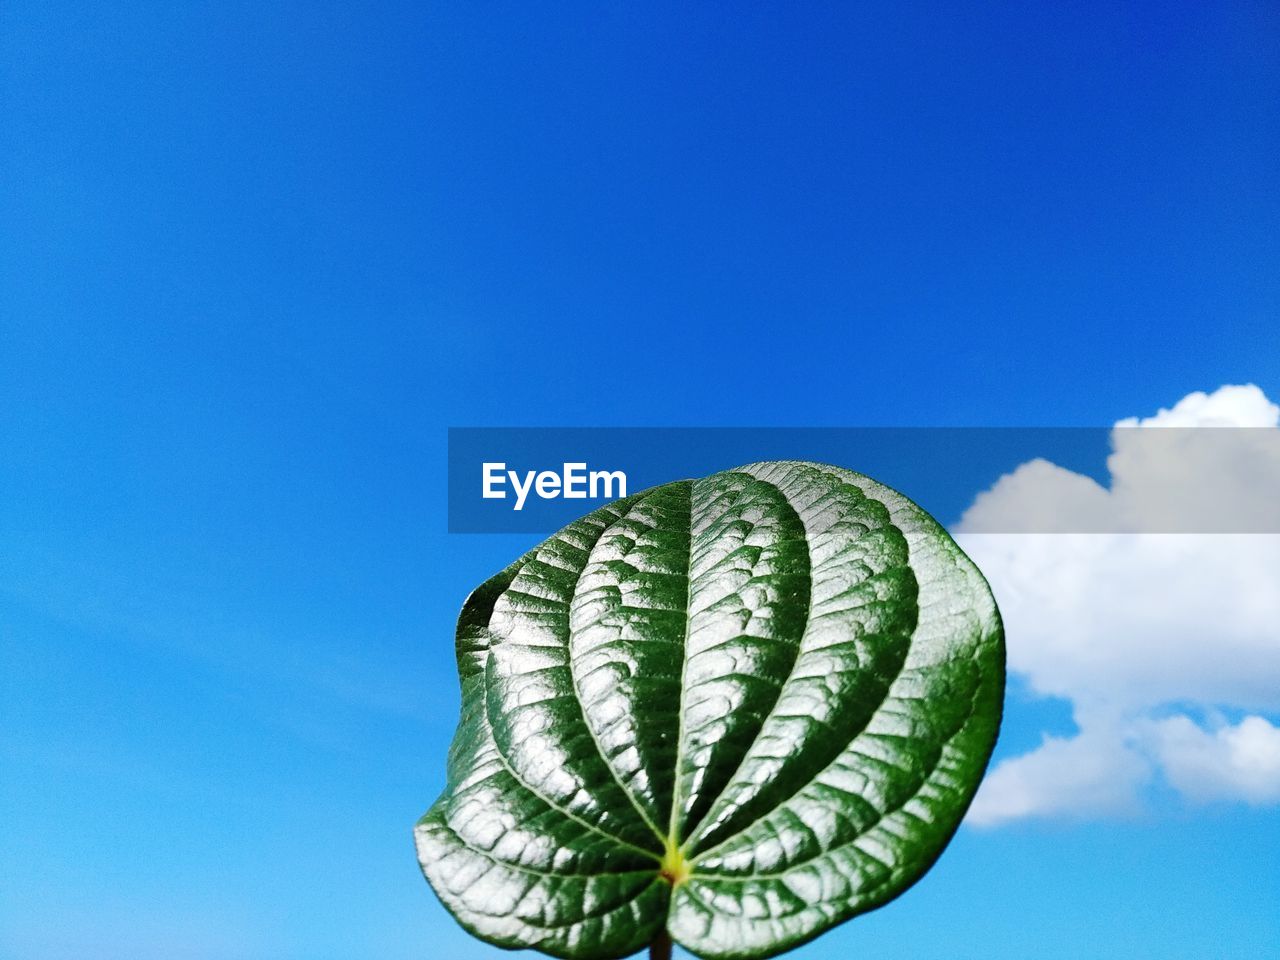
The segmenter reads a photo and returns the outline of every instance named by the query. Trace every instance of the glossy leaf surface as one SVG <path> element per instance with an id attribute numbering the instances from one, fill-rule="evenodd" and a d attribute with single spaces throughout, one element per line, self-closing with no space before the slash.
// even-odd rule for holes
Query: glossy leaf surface
<path id="1" fill-rule="evenodd" d="M 566 527 L 473 592 L 459 617 L 456 644 L 462 684 L 462 718 L 450 752 L 446 790 L 415 829 L 422 870 L 445 905 L 470 932 L 493 944 L 588 960 L 627 956 L 648 946 L 665 928 L 673 940 L 702 958 L 763 958 L 788 949 L 895 897 L 923 875 L 950 839 L 977 788 L 998 732 L 1004 684 L 1004 645 L 998 613 L 984 578 L 939 525 L 908 499 L 860 474 L 819 464 L 788 461 L 753 464 L 698 480 L 667 484 L 609 505 Z"/>

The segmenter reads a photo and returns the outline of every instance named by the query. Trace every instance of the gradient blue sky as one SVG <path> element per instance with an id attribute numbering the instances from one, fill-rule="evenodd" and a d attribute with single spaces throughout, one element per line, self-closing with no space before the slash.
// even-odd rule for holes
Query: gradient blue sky
<path id="1" fill-rule="evenodd" d="M 417 874 L 408 830 L 438 791 L 456 707 L 450 631 L 461 597 L 533 538 L 444 534 L 445 428 L 450 425 L 645 425 L 1106 424 L 1224 383 L 1252 381 L 1280 397 L 1280 20 L 1273 4 L 911 5 L 359 4 L 73 4 L 14 0 L 0 7 L 0 895 L 0 956 L 26 958 L 334 960 L 501 956 L 457 930 Z M 1277 812 L 1226 807 L 1113 822 L 1039 823 L 961 834 L 930 876 L 900 901 L 798 952 L 797 957 L 1271 958 L 1280 939 Z M 1013 688 L 1002 752 L 1022 750 L 1069 717 Z"/>

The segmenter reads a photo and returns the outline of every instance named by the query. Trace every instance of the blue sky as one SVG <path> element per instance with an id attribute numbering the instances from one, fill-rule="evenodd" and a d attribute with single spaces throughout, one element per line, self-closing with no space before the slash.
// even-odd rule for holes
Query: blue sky
<path id="1" fill-rule="evenodd" d="M 86 5 L 11 2 L 0 13 L 0 810 L 0 954 L 17 958 L 484 958 L 499 954 L 458 932 L 417 874 L 408 829 L 438 792 L 457 704 L 450 648 L 453 618 L 466 591 L 535 538 L 444 534 L 445 429 L 452 425 L 1108 425 L 1226 383 L 1252 382 L 1280 397 L 1280 99 L 1280 21 L 1269 5 L 946 6 L 733 6 L 328 4 Z M 1229 804 L 1078 821 L 1034 821 L 961 834 L 933 873 L 902 900 L 796 953 L 808 957 L 1267 957 L 1278 940 L 1277 809 Z M 1020 751 L 1071 723 L 1069 710 L 1014 687 L 1002 751 Z"/>

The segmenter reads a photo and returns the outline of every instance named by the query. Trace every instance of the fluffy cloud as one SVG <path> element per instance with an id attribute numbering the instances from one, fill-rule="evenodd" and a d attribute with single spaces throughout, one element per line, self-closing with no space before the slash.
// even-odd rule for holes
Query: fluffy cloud
<path id="1" fill-rule="evenodd" d="M 1186 795 L 1200 800 L 1239 799 L 1256 804 L 1280 802 L 1280 730 L 1259 716 L 1249 716 L 1236 725 L 1222 725 L 1212 732 L 1205 731 L 1184 716 L 1174 716 L 1153 725 L 1154 747 L 1169 781 Z"/>
<path id="2" fill-rule="evenodd" d="M 1113 431 L 1108 487 L 1043 460 L 1023 464 L 977 498 L 956 531 L 958 539 L 990 579 L 1006 621 L 1010 669 L 1023 675 L 1033 692 L 1071 701 L 1078 733 L 1070 737 L 1048 737 L 1032 752 L 1003 761 L 989 774 L 969 816 L 980 826 L 1029 816 L 1098 816 L 1140 809 L 1145 785 L 1159 778 L 1192 802 L 1241 801 L 1256 804 L 1280 803 L 1280 730 L 1265 716 L 1280 710 L 1280 534 L 1164 533 L 1170 529 L 1256 530 L 1280 504 L 1280 410 L 1255 386 L 1227 386 L 1210 394 L 1196 393 L 1150 418 L 1122 420 Z M 1200 432 L 1190 429 L 1212 426 L 1252 427 L 1253 431 Z"/>
<path id="3" fill-rule="evenodd" d="M 1126 739 L 1123 729 L 1107 724 L 1091 724 L 1071 738 L 1046 736 L 1038 749 L 998 765 L 986 778 L 969 816 L 970 822 L 980 826 L 1033 816 L 1102 816 L 1131 814 L 1137 809 L 1139 790 L 1151 775 L 1151 764 L 1146 755 Z"/>
<path id="4" fill-rule="evenodd" d="M 1116 532 L 1280 532 L 1280 503 L 1270 482 L 1280 477 L 1280 410 L 1257 386 L 1225 386 L 1212 394 L 1192 393 L 1173 407 L 1148 418 L 1128 418 L 1117 423 L 1111 432 L 1112 454 L 1108 457 L 1109 487 L 1041 459 L 1029 461 L 1000 479 L 992 489 L 979 494 L 962 519 L 961 529 L 967 533 Z"/>

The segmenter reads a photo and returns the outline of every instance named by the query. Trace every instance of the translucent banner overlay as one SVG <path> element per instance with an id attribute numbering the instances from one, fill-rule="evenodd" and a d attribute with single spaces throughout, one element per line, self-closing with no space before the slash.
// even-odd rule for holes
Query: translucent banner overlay
<path id="1" fill-rule="evenodd" d="M 824 462 L 861 472 L 902 491 L 953 530 L 978 533 L 1280 533 L 1280 428 L 1177 428 L 1124 426 L 1107 428 L 450 428 L 448 442 L 448 530 L 452 533 L 550 533 L 606 502 L 670 481 L 701 476 L 759 460 L 798 459 Z"/>

